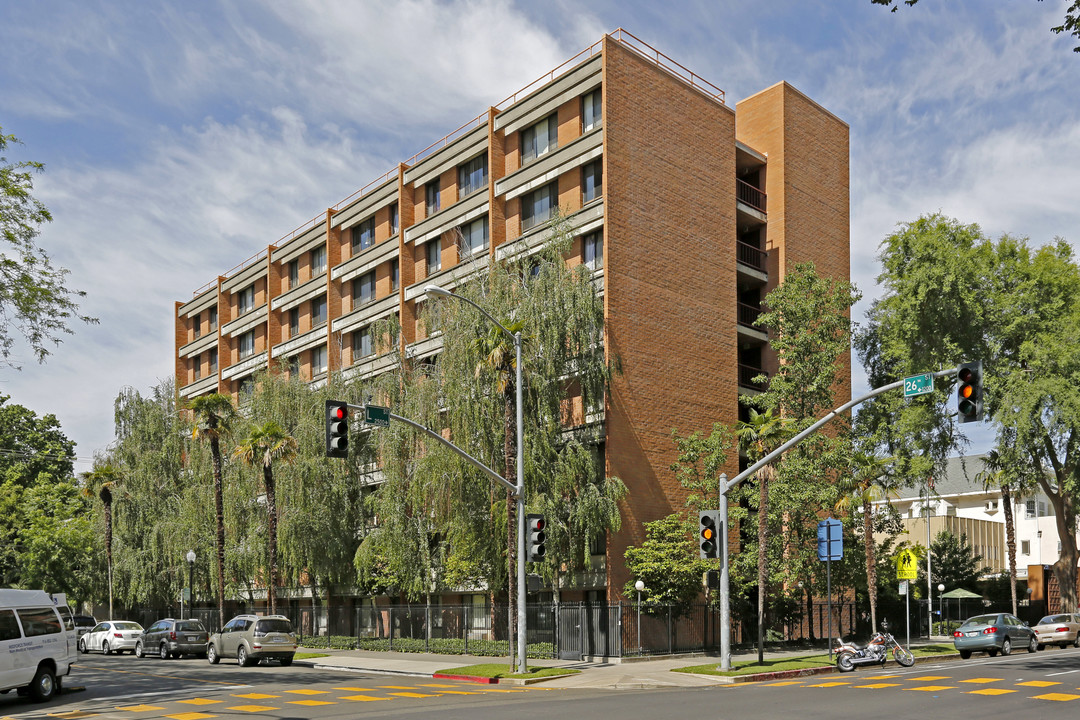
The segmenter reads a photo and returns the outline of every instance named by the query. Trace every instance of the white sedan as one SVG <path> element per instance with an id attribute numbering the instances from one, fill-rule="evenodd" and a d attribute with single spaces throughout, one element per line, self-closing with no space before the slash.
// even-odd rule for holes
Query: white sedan
<path id="1" fill-rule="evenodd" d="M 129 621 L 104 621 L 99 623 L 79 639 L 79 650 L 84 653 L 94 650 L 107 655 L 113 652 L 134 651 L 137 639 L 141 636 L 143 629 L 138 623 Z"/>

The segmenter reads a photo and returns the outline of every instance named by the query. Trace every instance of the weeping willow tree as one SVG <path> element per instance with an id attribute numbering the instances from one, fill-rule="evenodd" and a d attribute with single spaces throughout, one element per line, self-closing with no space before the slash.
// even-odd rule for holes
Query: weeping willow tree
<path id="1" fill-rule="evenodd" d="M 618 367 L 603 352 L 603 308 L 589 268 L 566 262 L 573 240 L 562 221 L 553 224 L 543 242 L 515 258 L 495 260 L 453 290 L 477 304 L 506 327 L 522 333 L 524 471 L 528 512 L 542 512 L 548 519 L 547 558 L 530 569 L 550 580 L 558 593 L 571 574 L 588 566 L 592 541 L 619 526 L 618 500 L 627 492 L 621 481 L 604 475 L 601 414 L 608 385 Z M 437 590 L 488 590 L 493 598 L 503 586 L 513 588 L 515 521 L 507 506 L 507 492 L 469 464 L 410 428 L 394 424 L 377 434 L 384 482 L 371 497 L 371 510 L 379 516 L 379 528 L 360 546 L 356 568 L 365 579 L 394 584 L 412 600 Z M 441 335 L 442 350 L 435 360 L 401 359 L 393 380 L 380 389 L 396 412 L 447 433 L 454 443 L 515 482 L 516 456 L 514 415 L 515 375 L 513 343 L 473 307 L 450 298 L 423 304 L 422 326 Z"/>

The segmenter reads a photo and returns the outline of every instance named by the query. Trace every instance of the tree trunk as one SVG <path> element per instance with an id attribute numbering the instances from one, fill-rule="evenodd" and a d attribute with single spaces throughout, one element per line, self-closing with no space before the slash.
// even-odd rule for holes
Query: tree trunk
<path id="1" fill-rule="evenodd" d="M 870 605 L 871 621 L 871 634 L 876 633 L 877 584 L 875 553 L 873 533 L 872 510 L 868 495 L 864 500 L 863 508 L 864 516 L 864 536 L 868 587 L 868 596 Z"/>
<path id="2" fill-rule="evenodd" d="M 1016 544 L 1014 520 L 1010 487 L 1006 485 L 1001 485 L 1002 503 L 1006 527 L 1008 562 L 1010 585 L 1012 615 L 1017 616 L 1016 571 Z"/>
<path id="3" fill-rule="evenodd" d="M 219 442 L 217 436 L 211 436 L 210 443 L 214 481 L 214 495 L 216 518 L 216 545 L 217 597 L 219 614 L 218 623 L 219 630 L 225 625 L 224 598 L 225 532 L 224 527 L 223 502 L 222 465 Z"/>
<path id="4" fill-rule="evenodd" d="M 276 602 L 277 568 L 276 533 L 277 528 L 275 484 L 272 473 L 272 467 L 270 463 L 264 463 L 263 467 L 265 487 L 267 498 L 267 510 L 268 514 L 267 527 L 267 534 L 269 566 L 268 595 L 270 614 L 277 614 Z"/>
<path id="5" fill-rule="evenodd" d="M 816 643 L 816 634 L 814 628 L 814 610 L 812 586 L 809 576 L 805 581 L 805 594 L 806 610 L 809 630 L 808 635 L 808 639 L 811 644 Z"/>
<path id="6" fill-rule="evenodd" d="M 764 628 L 764 614 L 767 578 L 766 567 L 766 535 L 768 488 L 768 480 L 769 468 L 765 467 L 758 473 L 760 489 L 758 521 L 758 629 L 758 664 L 763 664 Z"/>
<path id="7" fill-rule="evenodd" d="M 104 503 L 105 538 L 107 562 L 107 574 L 109 601 L 109 618 L 115 618 L 113 604 L 114 600 L 113 591 L 113 563 L 112 540 L 112 518 L 111 503 Z"/>
<path id="8" fill-rule="evenodd" d="M 1054 518 L 1061 548 L 1059 558 L 1053 567 L 1059 585 L 1062 605 L 1061 612 L 1072 613 L 1077 612 L 1077 563 L 1078 553 L 1076 541 L 1076 514 L 1070 498 L 1061 494 L 1061 489 L 1066 487 L 1068 480 L 1066 473 L 1058 464 L 1054 463 L 1057 491 L 1053 489 L 1044 477 L 1040 476 L 1038 481 L 1054 508 Z"/>

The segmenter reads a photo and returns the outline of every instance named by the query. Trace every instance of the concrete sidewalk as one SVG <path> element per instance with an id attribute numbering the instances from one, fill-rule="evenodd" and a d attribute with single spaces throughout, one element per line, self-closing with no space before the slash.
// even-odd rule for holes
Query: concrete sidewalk
<path id="1" fill-rule="evenodd" d="M 676 668 L 720 662 L 715 655 L 690 654 L 657 658 L 625 658 L 613 662 L 595 661 L 573 661 L 549 659 L 530 660 L 530 666 L 563 667 L 581 671 L 575 674 L 543 681 L 544 687 L 627 689 L 695 687 L 729 684 L 729 680 L 720 677 L 671 672 Z M 296 660 L 294 664 L 317 668 L 381 674 L 427 677 L 448 669 L 482 663 L 510 663 L 506 657 L 488 657 L 351 650 L 345 651 L 304 648 L 301 652 L 326 652 L 326 657 Z M 769 660 L 803 656 L 825 650 L 801 648 L 765 651 L 764 656 Z M 756 650 L 733 652 L 732 663 L 757 659 Z M 926 644 L 951 642 L 951 638 L 941 637 L 912 643 L 913 648 Z"/>

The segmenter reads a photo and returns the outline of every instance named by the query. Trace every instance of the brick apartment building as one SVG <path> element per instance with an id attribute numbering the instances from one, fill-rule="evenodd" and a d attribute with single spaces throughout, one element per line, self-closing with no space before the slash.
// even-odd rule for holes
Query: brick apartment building
<path id="1" fill-rule="evenodd" d="M 685 433 L 739 420 L 739 394 L 756 392 L 749 379 L 776 366 L 764 333 L 752 326 L 762 299 L 795 263 L 812 259 L 824 276 L 849 278 L 849 136 L 847 124 L 783 81 L 730 107 L 722 91 L 624 31 L 619 30 L 204 287 L 175 308 L 177 387 L 183 400 L 214 391 L 238 395 L 256 371 L 281 364 L 317 384 L 333 371 L 366 378 L 388 369 L 392 358 L 374 354 L 370 324 L 397 313 L 402 327 L 400 343 L 413 359 L 438 354 L 439 337 L 425 337 L 416 313 L 427 283 L 452 288 L 489 262 L 514 256 L 544 238 L 553 209 L 561 209 L 576 237 L 568 262 L 589 264 L 604 298 L 606 351 L 618 353 L 623 366 L 604 407 L 602 440 L 607 474 L 620 477 L 628 487 L 621 530 L 608 538 L 580 597 L 617 600 L 627 579 L 623 550 L 644 540 L 643 524 L 684 508 L 685 492 L 668 468 L 675 458 L 671 429 Z M 842 400 L 850 397 L 850 378 L 841 389 Z"/>

